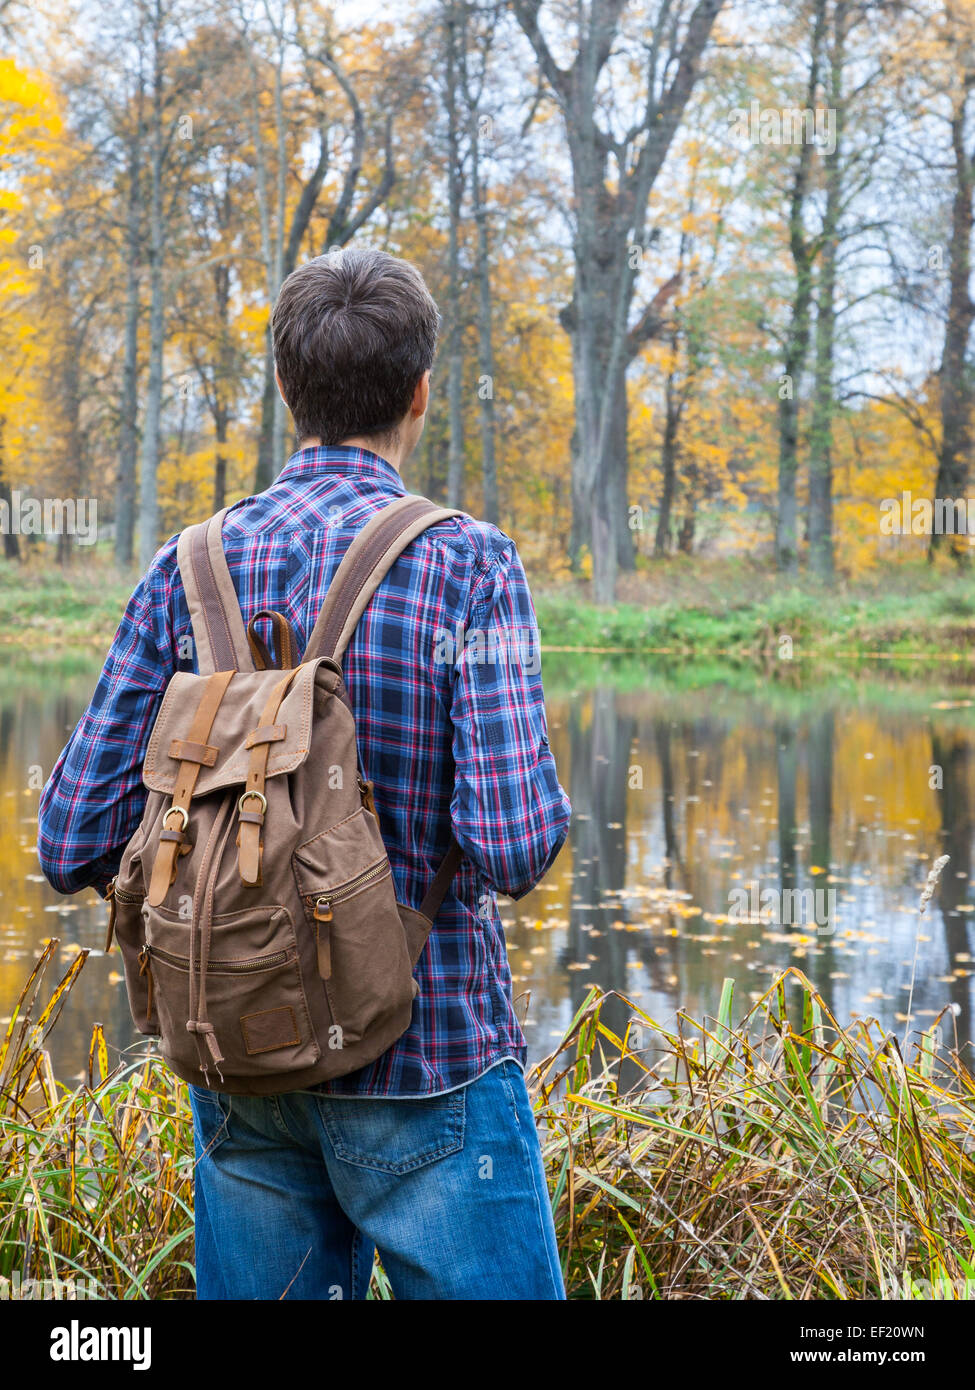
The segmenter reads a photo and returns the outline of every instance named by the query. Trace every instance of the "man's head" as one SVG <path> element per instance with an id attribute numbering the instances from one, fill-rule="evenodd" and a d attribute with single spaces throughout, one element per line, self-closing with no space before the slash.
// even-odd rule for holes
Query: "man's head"
<path id="1" fill-rule="evenodd" d="M 293 416 L 299 441 L 319 440 L 328 446 L 354 440 L 402 459 L 413 450 L 422 432 L 428 396 L 429 373 L 436 351 L 439 314 L 418 270 L 408 262 L 377 250 L 348 248 L 315 258 L 297 268 L 284 282 L 272 312 L 272 336 L 279 388 Z"/>

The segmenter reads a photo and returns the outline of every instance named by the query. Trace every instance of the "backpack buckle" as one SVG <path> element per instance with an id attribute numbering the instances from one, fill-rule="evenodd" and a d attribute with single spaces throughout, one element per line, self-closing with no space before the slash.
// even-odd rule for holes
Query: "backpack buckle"
<path id="1" fill-rule="evenodd" d="M 266 813 L 267 809 L 267 801 L 265 795 L 259 791 L 252 789 L 244 792 L 238 800 L 237 806 L 238 814 L 243 814 L 243 803 L 247 798 L 254 797 L 260 801 L 261 807 L 259 814 L 263 817 Z"/>

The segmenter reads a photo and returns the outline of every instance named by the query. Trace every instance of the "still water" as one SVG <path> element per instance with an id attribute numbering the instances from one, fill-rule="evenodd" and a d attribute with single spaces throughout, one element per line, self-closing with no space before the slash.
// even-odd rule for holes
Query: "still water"
<path id="1" fill-rule="evenodd" d="M 962 1046 L 971 1062 L 975 968 L 972 963 L 970 871 L 975 797 L 975 694 L 956 688 L 849 680 L 844 686 L 789 691 L 726 671 L 696 688 L 685 671 L 668 675 L 652 662 L 551 657 L 544 664 L 552 746 L 575 812 L 569 840 L 545 882 L 517 903 L 502 901 L 516 994 L 531 991 L 526 1031 L 533 1061 L 546 1056 L 592 984 L 623 992 L 663 1024 L 681 1007 L 695 1017 L 716 1012 L 724 977 L 734 977 L 739 1015 L 791 963 L 811 977 L 839 1020 L 872 1015 L 902 1035 L 913 964 L 916 970 L 912 1019 L 923 1028 L 945 1007 L 944 1042 Z M 41 879 L 35 849 L 38 789 L 88 699 L 98 668 L 82 662 L 79 669 L 7 663 L 0 681 L 0 1018 L 8 1015 L 42 939 L 59 937 L 59 975 L 80 947 L 92 952 L 51 1039 L 55 1071 L 67 1081 L 85 1070 L 92 1022 L 99 1019 L 116 1050 L 134 1043 L 117 956 L 103 955 L 106 908 L 92 891 L 63 899 Z M 827 921 L 788 923 L 750 913 L 766 890 L 819 890 Z M 938 894 L 921 919 L 916 904 L 931 863 L 940 853 L 952 856 Z"/>

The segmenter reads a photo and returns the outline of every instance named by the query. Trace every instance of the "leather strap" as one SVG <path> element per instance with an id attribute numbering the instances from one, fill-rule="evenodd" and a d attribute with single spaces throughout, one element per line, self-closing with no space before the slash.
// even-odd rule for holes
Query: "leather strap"
<path id="1" fill-rule="evenodd" d="M 181 758 L 171 806 L 163 821 L 164 828 L 153 866 L 147 897 L 150 907 L 162 904 L 174 879 L 177 856 L 190 848 L 185 833 L 189 820 L 191 798 L 203 762 L 195 758 Z M 205 745 L 220 705 L 235 671 L 227 670 L 212 674 L 206 682 L 200 702 L 185 741 L 190 745 Z M 179 825 L 167 823 L 173 810 L 177 812 Z"/>
<path id="2" fill-rule="evenodd" d="M 262 834 L 266 804 L 264 796 L 267 764 L 272 740 L 261 738 L 251 744 L 249 769 L 245 787 L 238 801 L 238 862 L 241 881 L 248 887 L 260 886 L 262 880 Z M 276 683 L 265 705 L 257 732 L 262 732 L 273 726 L 275 717 L 289 687 L 299 668 L 288 670 L 280 681 Z"/>
<path id="3" fill-rule="evenodd" d="M 407 494 L 378 511 L 354 538 L 330 584 L 326 597 L 305 649 L 303 660 L 324 655 L 340 662 L 356 625 L 370 599 L 395 561 L 412 539 L 438 521 L 462 514 L 458 509 L 440 508 L 426 498 Z"/>
<path id="4" fill-rule="evenodd" d="M 447 852 L 432 880 L 419 910 L 422 915 L 430 920 L 432 924 L 441 905 L 452 880 L 463 859 L 463 852 L 455 839 L 452 836 Z"/>
<path id="5" fill-rule="evenodd" d="M 247 624 L 247 636 L 252 656 L 257 669 L 291 669 L 297 665 L 299 659 L 297 642 L 291 625 L 282 614 L 274 610 L 262 609 Z M 274 645 L 278 660 L 274 659 L 265 642 L 256 629 L 256 624 L 264 618 L 272 623 Z"/>
<path id="6" fill-rule="evenodd" d="M 177 550 L 177 560 L 191 618 L 199 675 L 209 675 L 216 671 L 236 670 L 249 671 L 255 670 L 238 600 L 222 545 L 222 524 L 228 508 L 224 508 L 205 522 L 186 528 L 180 535 Z"/>
<path id="7" fill-rule="evenodd" d="M 215 766 L 219 750 L 216 746 L 175 739 L 170 743 L 169 756 L 175 760 L 193 761 L 209 767 Z"/>

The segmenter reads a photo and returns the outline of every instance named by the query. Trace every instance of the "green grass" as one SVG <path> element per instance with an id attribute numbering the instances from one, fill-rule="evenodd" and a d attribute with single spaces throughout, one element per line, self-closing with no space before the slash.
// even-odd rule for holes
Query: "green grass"
<path id="1" fill-rule="evenodd" d="M 903 564 L 853 583 L 840 580 L 829 588 L 808 579 L 789 584 L 767 568 L 736 559 L 695 563 L 681 559 L 620 579 L 621 603 L 600 608 L 587 600 L 584 585 L 535 591 L 535 603 L 544 647 L 637 653 L 704 669 L 714 663 L 751 670 L 780 681 L 833 679 L 845 671 L 860 673 L 871 668 L 916 675 L 928 664 L 937 667 L 939 680 L 953 664 L 969 672 L 975 660 L 975 576 L 939 565 Z"/>
<path id="2" fill-rule="evenodd" d="M 69 650 L 78 653 L 107 650 L 136 582 L 135 577 L 122 575 L 101 556 L 93 555 L 64 568 L 28 563 L 22 565 L 0 564 L 0 643 L 37 654 L 46 653 L 63 657 Z"/>
<path id="3" fill-rule="evenodd" d="M 975 672 L 975 576 L 942 564 L 904 563 L 861 578 L 825 587 L 806 578 L 788 585 L 766 566 L 741 558 L 705 559 L 678 557 L 620 578 L 621 601 L 607 608 L 590 603 L 584 583 L 546 589 L 543 577 L 533 588 L 544 648 L 584 653 L 615 652 L 652 657 L 660 670 L 670 665 L 680 678 L 695 685 L 732 678 L 735 671 L 785 683 L 831 681 L 872 671 L 917 677 L 934 667 L 938 679 L 964 679 Z M 98 551 L 64 568 L 42 568 L 36 559 L 23 565 L 0 564 L 0 642 L 45 662 L 88 653 L 104 655 L 136 579 L 115 569 L 107 552 Z"/>

